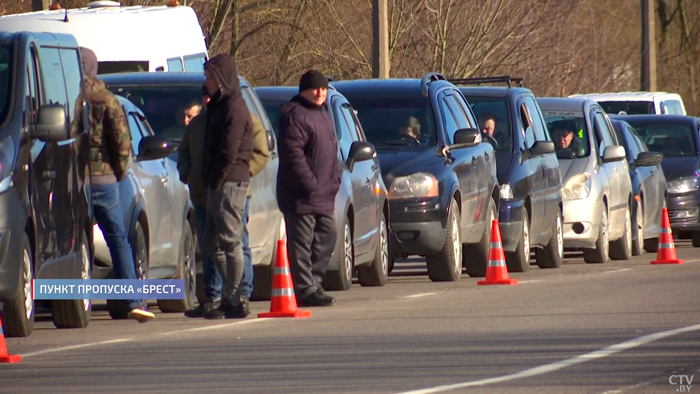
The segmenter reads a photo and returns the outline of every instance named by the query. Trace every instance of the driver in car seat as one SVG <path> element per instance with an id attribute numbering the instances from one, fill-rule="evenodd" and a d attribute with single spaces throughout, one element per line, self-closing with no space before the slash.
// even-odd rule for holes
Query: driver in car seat
<path id="1" fill-rule="evenodd" d="M 579 157 L 585 154 L 585 148 L 581 142 L 581 139 L 576 136 L 575 130 L 577 129 L 575 121 L 569 120 L 562 120 L 551 123 L 550 127 L 553 131 L 553 137 L 558 157 L 569 157 L 574 158 Z"/>
<path id="2" fill-rule="evenodd" d="M 421 134 L 420 129 L 421 125 L 417 118 L 412 116 L 405 119 L 402 123 L 399 128 L 399 140 L 406 141 L 412 143 L 421 144 L 419 138 Z"/>

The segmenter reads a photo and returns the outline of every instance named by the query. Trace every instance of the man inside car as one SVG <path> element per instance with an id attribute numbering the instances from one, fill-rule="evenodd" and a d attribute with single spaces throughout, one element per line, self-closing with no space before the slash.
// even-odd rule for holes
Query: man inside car
<path id="1" fill-rule="evenodd" d="M 585 147 L 582 146 L 581 141 L 575 134 L 576 126 L 575 121 L 565 120 L 552 123 L 550 127 L 553 131 L 553 137 L 558 157 L 563 158 L 573 158 L 580 157 L 585 154 Z"/>
<path id="2" fill-rule="evenodd" d="M 415 144 L 420 145 L 421 125 L 417 118 L 412 116 L 405 119 L 402 123 L 399 128 L 399 140 L 407 142 L 410 144 Z"/>

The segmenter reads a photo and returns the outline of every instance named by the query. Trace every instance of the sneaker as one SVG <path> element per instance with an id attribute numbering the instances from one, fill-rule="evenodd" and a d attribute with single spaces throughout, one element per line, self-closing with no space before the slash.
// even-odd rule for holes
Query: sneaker
<path id="1" fill-rule="evenodd" d="M 320 290 L 301 298 L 299 302 L 300 306 L 309 307 L 322 306 L 322 307 L 335 305 L 335 299 L 329 295 L 326 294 Z"/>
<path id="2" fill-rule="evenodd" d="M 226 302 L 222 302 L 219 307 L 208 312 L 203 315 L 203 318 L 208 319 L 223 319 L 244 318 L 248 316 L 249 312 L 249 307 L 246 313 L 246 307 L 244 307 L 244 298 L 242 298 L 240 303 L 236 306 L 231 305 Z"/>
<path id="3" fill-rule="evenodd" d="M 155 315 L 151 312 L 139 309 L 132 309 L 128 314 L 128 318 L 136 320 L 140 323 L 144 323 L 154 319 Z"/>
<path id="4" fill-rule="evenodd" d="M 196 308 L 189 310 L 184 313 L 186 317 L 195 318 L 201 318 L 206 313 L 217 308 L 221 305 L 221 298 L 213 299 L 208 299 L 204 302 L 199 304 Z"/>

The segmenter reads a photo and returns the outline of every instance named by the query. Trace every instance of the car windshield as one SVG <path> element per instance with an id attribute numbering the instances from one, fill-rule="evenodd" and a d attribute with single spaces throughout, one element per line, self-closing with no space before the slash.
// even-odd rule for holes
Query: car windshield
<path id="1" fill-rule="evenodd" d="M 623 112 L 630 115 L 637 114 L 654 114 L 655 111 L 653 102 L 647 101 L 601 101 L 597 103 L 603 108 L 606 113 L 613 115 Z"/>
<path id="2" fill-rule="evenodd" d="M 155 134 L 177 141 L 181 140 L 185 132 L 186 124 L 201 110 L 202 100 L 201 85 L 183 86 L 129 86 L 109 85 L 109 90 L 116 94 L 128 99 L 142 111 L 148 120 Z"/>
<path id="3" fill-rule="evenodd" d="M 149 61 L 103 61 L 98 63 L 98 74 L 109 74 L 131 72 L 144 72 L 149 71 Z"/>
<path id="4" fill-rule="evenodd" d="M 573 159 L 590 156 L 590 145 L 584 116 L 582 112 L 570 111 L 548 110 L 541 108 L 549 131 L 555 144 L 556 151 L 558 159 Z"/>
<path id="5" fill-rule="evenodd" d="M 648 146 L 649 150 L 663 153 L 664 157 L 697 156 L 697 151 L 695 137 L 696 135 L 689 124 L 677 123 L 669 123 L 665 122 L 661 123 L 634 121 L 627 121 L 637 132 L 643 142 Z"/>
<path id="6" fill-rule="evenodd" d="M 392 146 L 397 147 L 427 147 L 436 145 L 436 134 L 433 113 L 427 97 L 393 97 L 389 98 L 359 97 L 346 96 L 356 111 L 359 119 L 368 141 L 378 147 Z"/>
<path id="7" fill-rule="evenodd" d="M 13 64 L 12 53 L 13 49 L 11 44 L 0 44 L 0 120 L 4 121 L 8 115 L 10 104 L 10 90 L 12 85 L 11 81 L 12 75 L 12 62 Z"/>
<path id="8" fill-rule="evenodd" d="M 512 136 L 509 109 L 506 98 L 469 96 L 464 94 L 473 111 L 479 123 L 482 132 L 491 134 L 498 144 L 494 148 L 498 151 L 511 151 L 512 147 Z"/>

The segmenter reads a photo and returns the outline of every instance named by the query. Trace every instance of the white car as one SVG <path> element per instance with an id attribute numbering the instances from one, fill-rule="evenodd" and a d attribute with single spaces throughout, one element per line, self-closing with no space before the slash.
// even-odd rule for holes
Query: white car
<path id="1" fill-rule="evenodd" d="M 686 115 L 685 107 L 682 99 L 680 95 L 674 93 L 658 92 L 621 92 L 617 93 L 605 93 L 583 94 L 571 95 L 570 98 L 587 98 L 596 102 L 609 114 L 616 115 L 657 114 Z"/>

